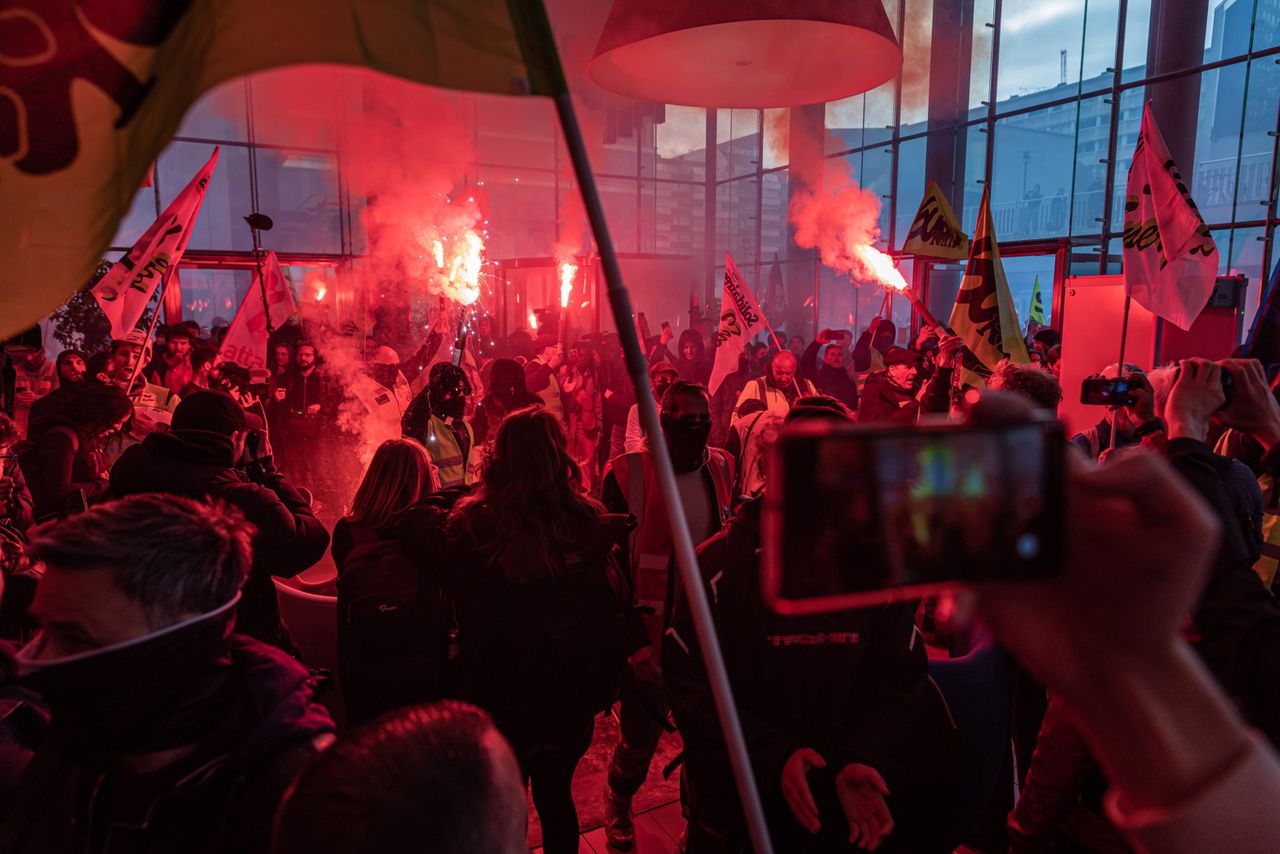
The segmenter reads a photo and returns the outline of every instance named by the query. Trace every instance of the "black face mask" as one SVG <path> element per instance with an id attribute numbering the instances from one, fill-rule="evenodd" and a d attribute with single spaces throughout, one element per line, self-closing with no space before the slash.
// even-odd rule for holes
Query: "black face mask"
<path id="1" fill-rule="evenodd" d="M 130 756 L 167 750 L 198 742 L 225 714 L 227 704 L 219 697 L 230 686 L 231 664 L 226 643 L 232 624 L 239 595 L 222 608 L 128 642 L 59 659 L 34 660 L 30 657 L 42 646 L 40 636 L 18 654 L 19 682 L 43 695 L 51 714 L 50 742 L 68 756 L 79 758 Z"/>
<path id="2" fill-rule="evenodd" d="M 399 372 L 399 365 L 372 365 L 370 371 L 374 380 L 386 388 L 391 389 L 395 387 Z"/>
<path id="3" fill-rule="evenodd" d="M 660 413 L 661 424 L 673 465 L 676 471 L 686 473 L 694 471 L 701 467 L 705 461 L 707 444 L 711 427 L 710 421 L 695 421 L 680 419 L 666 413 Z"/>

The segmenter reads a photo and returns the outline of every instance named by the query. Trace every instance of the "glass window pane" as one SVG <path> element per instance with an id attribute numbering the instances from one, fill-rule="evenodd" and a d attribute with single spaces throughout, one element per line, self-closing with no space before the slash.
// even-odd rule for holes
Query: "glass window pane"
<path id="1" fill-rule="evenodd" d="M 992 79 L 992 50 L 994 34 L 993 26 L 995 22 L 994 0 L 973 0 L 973 10 L 971 55 L 969 77 L 969 106 L 971 110 L 970 118 L 977 118 L 979 113 L 984 111 L 983 102 L 989 101 L 991 94 L 990 90 Z"/>
<path id="2" fill-rule="evenodd" d="M 691 256 L 703 253 L 705 225 L 705 189 L 702 185 L 660 181 L 641 181 L 642 216 L 641 223 L 641 251 L 662 254 Z"/>
<path id="3" fill-rule="evenodd" d="M 905 126 L 925 125 L 928 119 L 931 60 L 931 47 L 934 34 L 934 16 L 935 4 L 930 0 L 906 0 L 905 31 L 902 41 L 905 58 L 900 76 L 901 84 L 901 106 L 900 125 Z M 944 37 L 955 32 L 955 28 L 947 28 L 939 37 Z"/>
<path id="4" fill-rule="evenodd" d="M 250 190 L 249 152 L 246 147 L 223 145 L 192 234 L 189 248 L 196 249 L 247 251 L 252 249 L 251 233 L 241 218 L 254 211 Z M 161 154 L 157 161 L 156 178 L 162 208 L 169 204 L 206 162 L 212 153 L 213 146 L 205 143 L 172 142 Z"/>
<path id="5" fill-rule="evenodd" d="M 1107 69 L 1113 68 L 1116 60 L 1115 53 L 1118 31 L 1119 3 L 1094 0 L 1085 4 L 1084 39 L 1079 58 L 1079 78 L 1082 82 L 1081 92 L 1094 92 L 1111 85 L 1112 76 Z M 1069 54 L 1069 62 L 1075 60 L 1074 55 Z"/>
<path id="6" fill-rule="evenodd" d="M 762 176 L 762 221 L 761 254 L 763 259 L 770 260 L 778 254 L 787 252 L 789 244 L 788 227 L 788 212 L 789 172 L 785 170 L 767 173 Z"/>
<path id="7" fill-rule="evenodd" d="M 759 165 L 760 127 L 760 111 L 743 109 L 720 109 L 717 118 L 717 178 L 722 179 L 756 172 Z"/>
<path id="8" fill-rule="evenodd" d="M 721 184 L 717 189 L 716 205 L 717 213 L 717 255 L 721 246 L 725 247 L 739 267 L 744 268 L 756 265 L 757 223 L 756 215 L 760 182 L 753 176 Z"/>
<path id="9" fill-rule="evenodd" d="M 1126 11 L 1122 80 L 1127 82 L 1145 77 L 1149 37 L 1150 19 L 1152 0 L 1129 0 Z"/>
<path id="10" fill-rule="evenodd" d="M 1244 113 L 1244 125 L 1236 195 L 1235 220 L 1248 220 L 1264 217 L 1269 196 L 1275 139 L 1269 135 L 1276 130 L 1277 106 L 1280 101 L 1280 67 L 1272 57 L 1251 63 Z"/>
<path id="11" fill-rule="evenodd" d="M 1233 229 L 1231 236 L 1231 243 L 1228 248 L 1219 243 L 1219 249 L 1226 257 L 1224 273 L 1228 275 L 1242 274 L 1247 277 L 1248 283 L 1243 305 L 1243 326 L 1242 337 L 1247 334 L 1257 310 L 1261 292 L 1266 283 L 1263 276 L 1262 265 L 1264 229 L 1260 228 Z"/>
<path id="12" fill-rule="evenodd" d="M 825 153 L 829 154 L 861 147 L 864 141 L 863 131 L 865 107 L 865 95 L 861 95 L 826 103 L 824 113 L 824 121 L 827 132 L 825 146 Z"/>
<path id="13" fill-rule="evenodd" d="M 189 109 L 175 136 L 234 141 L 247 141 L 246 98 L 245 81 L 241 79 L 222 84 L 207 92 Z"/>
<path id="14" fill-rule="evenodd" d="M 536 170 L 491 166 L 482 166 L 479 173 L 489 200 L 489 224 L 485 256 L 492 259 L 547 256 L 556 237 L 556 194 L 554 173 Z M 635 182 L 601 178 L 599 184 L 605 203 L 607 217 L 615 240 L 630 247 L 627 251 L 635 251 L 636 192 Z M 619 205 L 620 184 L 625 190 L 625 202 Z M 561 186 L 562 193 L 571 194 L 574 190 Z M 623 216 L 627 219 L 625 231 L 622 222 Z"/>
<path id="15" fill-rule="evenodd" d="M 882 249 L 888 248 L 890 236 L 891 201 L 894 182 L 892 148 L 884 147 L 863 151 L 859 182 L 863 188 L 874 192 L 881 202 L 881 211 L 879 219 L 881 238 L 878 245 Z"/>
<path id="16" fill-rule="evenodd" d="M 1014 256 L 1003 254 L 1002 260 L 1021 330 L 1025 333 L 1029 316 L 1032 297 L 1037 280 L 1041 293 L 1046 325 L 1051 324 L 1051 316 L 1053 301 L 1053 284 L 1056 258 L 1054 254 Z"/>
<path id="17" fill-rule="evenodd" d="M 504 98 L 493 96 L 477 95 L 475 99 L 475 116 L 476 150 L 478 162 L 485 164 L 555 169 L 557 140 L 552 104 L 545 99 L 533 98 Z"/>
<path id="18" fill-rule="evenodd" d="M 790 109 L 765 109 L 764 114 L 764 130 L 763 169 L 771 169 L 789 164 Z"/>
<path id="19" fill-rule="evenodd" d="M 1075 172 L 1072 185 L 1068 185 L 1068 192 L 1073 192 L 1070 229 L 1072 235 L 1100 234 L 1106 195 L 1106 160 L 1108 149 L 1112 107 L 1107 96 L 1081 100 L 1077 128 L 1075 162 Z M 1057 213 L 1050 211 L 1056 234 Z"/>
<path id="20" fill-rule="evenodd" d="M 254 141 L 263 144 L 332 149 L 336 146 L 340 121 L 345 117 L 345 105 L 354 102 L 368 84 L 358 71 L 337 66 L 308 65 L 291 67 L 254 74 L 249 79 L 252 108 Z M 383 93 L 396 85 L 411 86 L 402 82 L 386 82 L 387 78 L 379 78 L 376 91 Z"/>
<path id="21" fill-rule="evenodd" d="M 991 195 L 992 212 L 998 239 L 1009 240 L 1064 236 L 1067 232 L 1066 202 L 1067 188 L 1071 187 L 1076 154 L 1076 103 L 1063 105 L 997 121 Z"/>
<path id="22" fill-rule="evenodd" d="M 1253 35 L 1255 0 L 1238 0 L 1234 3 L 1218 2 L 1210 4 L 1207 23 L 1205 61 L 1212 61 L 1240 56 L 1248 52 Z M 1259 5 L 1270 6 L 1265 0 Z"/>
<path id="23" fill-rule="evenodd" d="M 864 145 L 888 141 L 892 138 L 894 123 L 894 109 L 897 82 L 895 78 L 866 93 L 864 124 Z"/>
<path id="24" fill-rule="evenodd" d="M 1254 51 L 1267 49 L 1280 44 L 1280 6 L 1272 2 L 1258 2 L 1255 13 L 1253 47 Z"/>
<path id="25" fill-rule="evenodd" d="M 1012 98 L 1046 91 L 1078 82 L 1084 17 L 1084 3 L 1047 3 L 1042 0 L 1003 0 L 1000 26 L 1000 50 L 997 89 L 997 100 L 1005 107 Z M 1055 93 L 1059 98 L 1069 92 L 1061 90 Z"/>
<path id="26" fill-rule="evenodd" d="M 259 211 L 273 218 L 275 228 L 261 235 L 264 248 L 286 252 L 336 254 L 342 251 L 337 169 L 335 155 L 314 152 L 256 148 L 255 153 Z"/>
<path id="27" fill-rule="evenodd" d="M 1116 231 L 1123 231 L 1124 206 L 1127 178 L 1141 125 L 1145 98 L 1145 89 L 1141 87 L 1125 91 L 1121 94 L 1118 124 L 1116 131 L 1115 166 L 1112 189 L 1111 230 Z"/>
<path id="28" fill-rule="evenodd" d="M 183 320 L 195 320 L 204 328 L 229 325 L 242 301 L 248 293 L 253 279 L 253 271 L 246 268 L 201 268 L 181 266 L 179 270 L 183 301 Z"/>
<path id="29" fill-rule="evenodd" d="M 612 238 L 619 252 L 638 252 L 638 189 L 636 180 L 619 178 L 600 178 L 597 183 L 604 204 L 606 219 Z M 540 242 L 534 241 L 540 248 L 536 250 L 531 249 L 526 254 L 547 254 L 554 239 L 554 224 L 551 224 L 547 237 Z M 502 230 L 501 225 L 495 230 L 491 216 L 491 235 Z M 521 257 L 514 254 L 496 257 Z"/>
<path id="30" fill-rule="evenodd" d="M 1183 176 L 1192 171 L 1191 191 L 1203 218 L 1209 223 L 1228 222 L 1232 220 L 1240 145 L 1246 68 L 1244 62 L 1201 74 L 1199 117 L 1197 124 L 1194 169 L 1190 170 L 1179 163 Z"/>
<path id="31" fill-rule="evenodd" d="M 985 185 L 985 177 L 988 136 L 985 125 L 971 125 L 963 130 L 964 146 L 962 151 L 957 153 L 957 160 L 964 159 L 964 188 L 962 209 L 956 213 L 961 219 L 963 229 L 967 234 L 972 235 Z"/>
<path id="32" fill-rule="evenodd" d="M 666 105 L 661 120 L 654 123 L 652 142 L 646 137 L 642 146 L 641 176 L 654 177 L 696 181 L 705 181 L 706 165 L 706 109 Z"/>
<path id="33" fill-rule="evenodd" d="M 902 142 L 900 146 L 895 191 L 895 208 L 894 249 L 900 250 L 905 241 L 916 212 L 919 202 L 923 197 L 925 185 L 925 156 L 927 141 L 924 137 Z"/>

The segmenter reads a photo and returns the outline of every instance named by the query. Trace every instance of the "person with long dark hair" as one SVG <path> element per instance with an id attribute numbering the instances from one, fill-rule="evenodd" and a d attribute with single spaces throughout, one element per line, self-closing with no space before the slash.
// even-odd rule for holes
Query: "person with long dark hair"
<path id="1" fill-rule="evenodd" d="M 20 453 L 21 464 L 34 501 L 36 519 L 40 520 L 63 512 L 77 492 L 82 493 L 86 503 L 94 501 L 106 491 L 108 483 L 108 464 L 103 447 L 108 438 L 121 431 L 133 415 L 133 407 L 124 391 L 115 386 L 91 386 L 79 392 L 64 405 L 61 411 L 41 419 L 31 425 L 27 443 Z"/>
<path id="2" fill-rule="evenodd" d="M 444 697 L 452 617 L 440 580 L 439 545 L 449 507 L 460 491 L 439 492 L 439 477 L 426 449 L 413 439 L 386 440 L 375 453 L 352 500 L 350 512 L 334 526 L 331 550 L 338 572 L 338 632 L 339 674 L 350 722 L 365 722 L 387 711 Z"/>
<path id="3" fill-rule="evenodd" d="M 644 644 L 644 632 L 617 570 L 612 548 L 626 535 L 626 517 L 607 516 L 602 506 L 584 494 L 580 467 L 569 452 L 564 432 L 554 415 L 539 407 L 514 411 L 502 422 L 476 492 L 457 503 L 449 522 L 450 566 L 460 631 L 459 695 L 488 710 L 515 750 L 542 823 L 544 850 L 550 854 L 578 851 L 578 822 L 570 786 L 575 768 L 591 744 L 594 715 L 612 703 L 629 653 Z"/>

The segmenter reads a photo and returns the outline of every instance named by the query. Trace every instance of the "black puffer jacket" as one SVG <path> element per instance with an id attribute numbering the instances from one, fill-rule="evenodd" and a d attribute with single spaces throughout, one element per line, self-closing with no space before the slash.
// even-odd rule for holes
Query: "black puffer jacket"
<path id="1" fill-rule="evenodd" d="M 37 751 L 19 787 L 17 797 L 4 805 L 4 822 L 0 826 L 0 850 L 10 854 L 78 854 L 93 851 L 103 854 L 157 854 L 175 852 L 194 854 L 264 854 L 268 851 L 274 813 L 287 787 L 334 727 L 328 713 L 313 701 L 313 678 L 304 667 L 279 651 L 235 634 L 228 641 L 232 665 L 231 689 L 217 695 L 227 706 L 214 727 L 190 755 L 154 774 L 138 775 L 109 760 L 76 762 L 49 746 Z"/>
<path id="2" fill-rule="evenodd" d="M 946 704 L 929 677 L 925 646 L 913 623 L 914 604 L 900 603 L 812 617 L 780 617 L 761 602 L 759 568 L 761 499 L 745 502 L 726 528 L 699 547 L 699 562 L 776 851 L 848 851 L 848 826 L 835 799 L 834 775 L 851 762 L 868 765 L 882 773 L 892 795 L 887 801 L 898 827 L 880 850 L 930 852 L 927 814 L 940 775 L 946 774 L 954 736 Z M 678 595 L 661 653 L 665 686 L 684 742 L 688 781 L 695 809 L 690 821 L 736 840 L 745 839 L 745 825 L 722 732 L 685 596 Z M 808 774 L 824 830 L 812 837 L 791 814 L 781 792 L 781 771 L 792 752 L 807 747 L 816 750 L 828 764 Z"/>
<path id="3" fill-rule="evenodd" d="M 313 513 L 305 497 L 273 469 L 258 469 L 252 477 L 231 464 L 232 448 L 229 438 L 215 433 L 195 430 L 184 430 L 154 434 L 126 450 L 111 470 L 110 490 L 117 497 L 154 492 L 168 493 L 199 499 L 213 496 L 239 508 L 257 529 L 254 544 L 254 563 L 237 614 L 236 631 L 291 651 L 288 633 L 281 620 L 272 576 L 290 578 L 321 560 L 329 544 L 329 534 Z"/>

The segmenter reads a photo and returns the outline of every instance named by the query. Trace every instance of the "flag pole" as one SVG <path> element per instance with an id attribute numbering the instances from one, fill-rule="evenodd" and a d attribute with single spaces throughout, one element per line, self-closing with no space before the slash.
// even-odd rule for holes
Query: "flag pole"
<path id="1" fill-rule="evenodd" d="M 164 276 L 157 286 L 155 306 L 151 320 L 148 326 L 142 349 L 125 389 L 127 395 L 131 394 L 133 386 L 142 369 L 148 347 L 152 340 L 162 306 L 163 295 L 168 283 L 168 276 Z"/>
<path id="2" fill-rule="evenodd" d="M 648 366 L 632 321 L 633 311 L 607 223 L 602 201 L 588 158 L 585 142 L 560 61 L 544 2 L 507 1 L 537 93 L 551 93 L 588 217 L 597 245 L 607 286 L 607 295 L 636 397 L 641 424 L 650 437 L 663 435 L 655 402 L 648 392 Z M 673 539 L 675 561 L 692 616 L 755 854 L 774 854 L 714 622 L 696 558 L 691 531 L 682 506 L 671 460 L 665 442 L 653 441 L 650 448 Z"/>
<path id="3" fill-rule="evenodd" d="M 1120 338 L 1119 361 L 1118 361 L 1116 378 L 1123 376 L 1124 372 L 1127 338 L 1132 296 L 1126 293 L 1122 318 L 1122 326 Z M 1118 423 L 1118 416 L 1119 408 L 1115 408 L 1112 413 L 1109 449 L 1114 451 L 1117 445 Z"/>
<path id="4" fill-rule="evenodd" d="M 251 231 L 255 261 L 264 313 L 268 345 L 269 350 L 271 337 L 274 333 L 263 271 L 260 241 L 260 231 L 272 230 L 273 222 L 269 216 L 255 212 L 243 217 Z"/>

